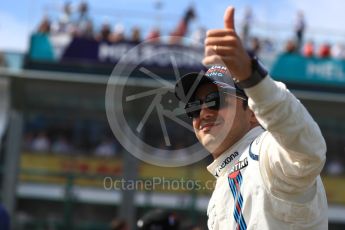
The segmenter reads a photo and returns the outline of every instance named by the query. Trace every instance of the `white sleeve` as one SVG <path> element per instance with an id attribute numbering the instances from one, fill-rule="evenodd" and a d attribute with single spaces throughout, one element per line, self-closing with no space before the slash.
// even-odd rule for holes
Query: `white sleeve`
<path id="1" fill-rule="evenodd" d="M 269 75 L 258 84 L 245 90 L 249 98 L 249 107 L 255 113 L 256 117 L 260 123 L 267 131 L 261 139 L 260 158 L 260 169 L 266 187 L 271 191 L 279 193 L 292 194 L 299 194 L 304 192 L 314 184 L 316 178 L 320 173 L 324 165 L 326 157 L 326 146 L 325 141 L 317 124 L 312 118 L 305 108 L 295 96 L 288 91 L 283 83 L 273 81 Z"/>

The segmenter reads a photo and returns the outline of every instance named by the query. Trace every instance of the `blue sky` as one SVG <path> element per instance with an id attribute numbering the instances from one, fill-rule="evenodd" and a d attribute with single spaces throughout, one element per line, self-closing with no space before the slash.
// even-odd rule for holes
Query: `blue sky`
<path id="1" fill-rule="evenodd" d="M 207 28 L 221 28 L 223 25 L 223 14 L 225 9 L 228 5 L 232 5 L 236 7 L 236 23 L 239 25 L 243 17 L 243 13 L 246 6 L 250 6 L 253 10 L 255 22 L 254 27 L 256 28 L 254 32 L 266 36 L 284 40 L 292 36 L 293 24 L 297 10 L 303 10 L 305 14 L 308 27 L 306 38 L 316 38 L 320 41 L 343 41 L 345 44 L 345 29 L 342 24 L 345 20 L 345 0 L 281 0 L 277 1 L 269 0 L 201 0 L 197 1 L 181 0 L 160 0 L 162 3 L 162 8 L 160 14 L 158 15 L 154 7 L 156 0 L 89 0 L 90 9 L 90 13 L 96 24 L 100 24 L 107 19 L 111 24 L 122 23 L 128 29 L 135 25 L 140 26 L 143 30 L 144 35 L 151 27 L 159 25 L 166 34 L 174 28 L 186 8 L 192 4 L 195 6 L 198 17 L 192 24 L 192 30 L 200 26 L 204 26 Z M 6 0 L 0 2 L 0 50 L 23 51 L 27 49 L 29 34 L 36 29 L 43 15 L 47 15 L 53 20 L 59 16 L 60 10 L 65 1 L 61 0 Z M 77 6 L 81 0 L 70 0 L 73 6 Z M 160 22 L 156 22 L 159 15 L 162 19 Z"/>

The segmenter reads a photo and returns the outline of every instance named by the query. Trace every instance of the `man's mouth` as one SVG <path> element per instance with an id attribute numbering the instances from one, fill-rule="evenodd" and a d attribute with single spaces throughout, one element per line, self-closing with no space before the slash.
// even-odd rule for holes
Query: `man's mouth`
<path id="1" fill-rule="evenodd" d="M 216 122 L 208 122 L 201 125 L 200 124 L 199 130 L 204 131 L 208 131 L 212 129 L 214 127 L 220 125 L 220 122 L 214 121 Z"/>

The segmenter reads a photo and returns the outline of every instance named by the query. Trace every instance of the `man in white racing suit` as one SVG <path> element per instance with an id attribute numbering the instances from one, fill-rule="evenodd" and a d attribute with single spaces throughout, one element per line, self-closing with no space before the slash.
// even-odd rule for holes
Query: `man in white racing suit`
<path id="1" fill-rule="evenodd" d="M 184 76 L 176 83 L 175 94 L 184 103 L 187 114 L 193 119 L 193 128 L 198 139 L 201 143 L 214 157 L 214 161 L 207 168 L 216 178 L 217 182 L 208 206 L 208 229 L 215 229 L 318 229 L 323 230 L 328 229 L 327 200 L 320 176 L 326 157 L 326 145 L 319 128 L 302 104 L 288 91 L 283 83 L 274 81 L 256 59 L 249 56 L 243 47 L 234 29 L 234 8 L 229 7 L 224 14 L 225 29 L 209 30 L 205 43 L 205 57 L 203 61 L 204 65 L 213 65 L 205 74 L 191 73 Z"/>

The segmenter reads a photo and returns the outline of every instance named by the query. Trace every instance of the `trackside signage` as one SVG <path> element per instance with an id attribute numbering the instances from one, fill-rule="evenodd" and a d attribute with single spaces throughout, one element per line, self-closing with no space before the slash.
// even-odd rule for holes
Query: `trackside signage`
<path id="1" fill-rule="evenodd" d="M 284 54 L 279 56 L 273 66 L 271 71 L 271 75 L 277 80 L 280 80 L 286 82 L 299 83 L 304 84 L 321 85 L 336 86 L 345 87 L 345 60 L 341 60 L 329 58 L 308 58 L 298 55 Z"/>

